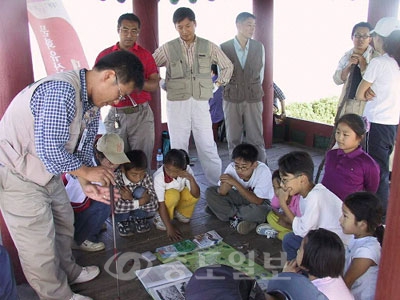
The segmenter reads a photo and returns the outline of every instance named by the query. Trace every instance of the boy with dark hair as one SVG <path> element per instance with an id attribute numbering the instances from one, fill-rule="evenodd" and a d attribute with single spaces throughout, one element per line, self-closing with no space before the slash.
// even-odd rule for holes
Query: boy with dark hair
<path id="1" fill-rule="evenodd" d="M 266 164 L 257 160 L 258 154 L 257 148 L 254 145 L 242 143 L 235 147 L 232 153 L 232 158 L 233 162 L 227 166 L 224 174 L 220 176 L 220 186 L 213 186 L 208 188 L 206 192 L 206 198 L 208 206 L 215 215 L 222 221 L 231 221 L 231 226 L 235 228 L 240 234 L 247 234 L 256 227 L 257 223 L 263 223 L 270 208 L 270 201 L 274 194 L 272 185 L 271 172 Z"/>
<path id="2" fill-rule="evenodd" d="M 339 221 L 342 209 L 342 201 L 333 193 L 321 184 L 314 184 L 313 179 L 314 164 L 309 154 L 303 151 L 293 151 L 281 157 L 278 162 L 281 179 L 281 185 L 284 190 L 288 191 L 290 196 L 301 194 L 300 203 L 301 217 L 296 217 L 285 202 L 281 201 L 281 207 L 292 223 L 293 232 L 289 233 L 284 237 L 282 246 L 284 251 L 287 252 L 287 259 L 291 260 L 295 258 L 304 236 L 312 229 L 324 228 L 338 234 L 345 244 L 349 236 L 343 234 Z"/>
<path id="3" fill-rule="evenodd" d="M 150 225 L 147 220 L 148 214 L 157 211 L 158 205 L 157 196 L 154 189 L 153 178 L 147 173 L 147 155 L 141 150 L 132 150 L 126 153 L 129 162 L 122 165 L 116 172 L 116 182 L 121 194 L 121 198 L 115 204 L 116 217 L 119 235 L 124 237 L 133 235 L 135 230 L 138 234 L 150 231 Z"/>

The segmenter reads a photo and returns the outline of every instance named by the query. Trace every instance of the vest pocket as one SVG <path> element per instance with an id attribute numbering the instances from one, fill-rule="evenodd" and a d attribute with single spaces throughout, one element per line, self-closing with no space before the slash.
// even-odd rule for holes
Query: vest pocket
<path id="1" fill-rule="evenodd" d="M 183 68 L 182 63 L 182 61 L 175 61 L 170 63 L 170 72 L 171 78 L 183 78 L 184 76 Z"/>
<path id="2" fill-rule="evenodd" d="M 182 100 L 187 99 L 191 96 L 189 95 L 186 87 L 186 83 L 180 80 L 170 80 L 172 79 L 168 80 L 166 85 L 167 91 L 167 99 L 170 100 Z"/>
<path id="3" fill-rule="evenodd" d="M 211 81 L 210 82 L 206 81 L 201 81 L 199 82 L 200 90 L 200 99 L 210 99 L 213 95 L 212 91 L 213 89 L 213 85 Z"/>
<path id="4" fill-rule="evenodd" d="M 250 95 L 252 99 L 257 99 L 263 97 L 264 93 L 262 87 L 260 83 L 252 83 L 250 89 Z"/>
<path id="5" fill-rule="evenodd" d="M 208 55 L 204 54 L 198 54 L 198 55 L 199 73 L 203 74 L 206 73 L 210 73 L 211 71 L 211 65 L 210 58 Z"/>

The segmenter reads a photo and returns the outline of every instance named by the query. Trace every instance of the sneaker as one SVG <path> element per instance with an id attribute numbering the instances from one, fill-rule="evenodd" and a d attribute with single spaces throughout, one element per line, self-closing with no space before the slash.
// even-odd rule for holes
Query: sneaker
<path id="1" fill-rule="evenodd" d="M 122 237 L 126 237 L 134 235 L 134 232 L 133 232 L 129 223 L 129 221 L 120 221 L 122 222 L 117 222 L 118 231 L 120 236 Z"/>
<path id="2" fill-rule="evenodd" d="M 78 249 L 81 250 L 85 251 L 92 252 L 100 251 L 105 249 L 105 244 L 102 242 L 97 242 L 99 243 L 92 242 L 88 240 L 85 240 L 79 247 L 78 245 Z"/>
<path id="3" fill-rule="evenodd" d="M 243 234 L 243 235 L 247 234 L 252 231 L 252 230 L 256 228 L 257 224 L 253 222 L 245 221 L 241 221 L 237 224 L 236 229 L 239 234 Z"/>
<path id="4" fill-rule="evenodd" d="M 266 236 L 268 238 L 275 238 L 277 235 L 279 233 L 268 224 L 267 223 L 263 223 L 259 225 L 258 225 L 256 229 L 256 232 L 257 234 Z"/>
<path id="5" fill-rule="evenodd" d="M 99 267 L 95 266 L 88 266 L 86 267 L 82 267 L 82 270 L 78 277 L 70 283 L 70 285 L 87 282 L 94 279 L 95 278 L 99 275 L 100 271 Z M 81 298 L 71 298 L 74 299 L 79 299 Z M 84 297 L 84 296 L 79 295 L 79 296 Z M 81 299 L 86 299 L 87 298 L 83 298 Z"/>
<path id="6" fill-rule="evenodd" d="M 179 221 L 183 223 L 188 223 L 190 222 L 190 218 L 187 217 L 183 215 L 176 210 L 174 212 L 174 217 Z"/>
<path id="7" fill-rule="evenodd" d="M 235 217 L 234 215 L 231 219 L 230 217 L 230 227 L 231 227 L 236 230 L 237 226 L 238 225 L 240 221 L 243 221 L 240 218 L 235 215 Z"/>
<path id="8" fill-rule="evenodd" d="M 162 220 L 160 215 L 158 214 L 157 213 L 154 217 L 153 222 L 155 226 L 158 230 L 166 231 L 166 227 Z"/>
<path id="9" fill-rule="evenodd" d="M 93 298 L 92 298 L 78 294 L 75 294 L 75 292 L 69 300 L 93 300 Z"/>
<path id="10" fill-rule="evenodd" d="M 147 220 L 146 218 L 137 218 L 133 217 L 135 218 L 130 219 L 130 223 L 131 221 L 134 225 L 137 233 L 144 233 L 150 231 L 150 225 Z"/>

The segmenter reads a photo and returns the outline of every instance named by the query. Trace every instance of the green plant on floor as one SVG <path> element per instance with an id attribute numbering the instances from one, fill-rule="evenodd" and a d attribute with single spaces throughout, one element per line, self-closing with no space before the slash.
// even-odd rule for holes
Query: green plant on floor
<path id="1" fill-rule="evenodd" d="M 300 119 L 316 122 L 319 122 L 328 124 L 333 125 L 335 117 L 337 110 L 338 101 L 338 97 L 332 97 L 328 98 L 324 98 L 307 103 L 300 103 L 296 102 L 287 104 L 286 108 L 286 112 L 287 116 Z"/>

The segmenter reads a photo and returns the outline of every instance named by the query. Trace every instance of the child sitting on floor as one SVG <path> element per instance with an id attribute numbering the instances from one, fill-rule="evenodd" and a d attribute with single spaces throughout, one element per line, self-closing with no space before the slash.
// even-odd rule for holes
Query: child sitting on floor
<path id="1" fill-rule="evenodd" d="M 71 249 L 93 252 L 105 249 L 105 244 L 99 240 L 99 236 L 105 221 L 109 216 L 111 211 L 108 200 L 103 202 L 93 200 L 85 195 L 79 182 L 78 178 L 67 173 L 62 176 L 74 213 L 74 242 Z M 124 142 L 117 134 L 111 133 L 105 134 L 96 141 L 93 148 L 94 155 L 93 159 L 96 166 L 100 166 L 114 172 L 121 164 L 130 161 L 123 151 L 124 147 Z"/>
<path id="2" fill-rule="evenodd" d="M 154 188 L 152 178 L 147 172 L 147 158 L 145 154 L 142 150 L 132 150 L 126 153 L 130 162 L 123 164 L 116 172 L 116 184 L 120 190 L 121 198 L 115 204 L 115 210 L 118 229 L 120 236 L 130 236 L 134 234 L 134 229 L 138 233 L 148 232 L 151 229 L 147 219 L 149 212 L 155 212 L 158 208 L 157 197 Z"/>
<path id="3" fill-rule="evenodd" d="M 211 186 L 206 191 L 206 200 L 209 208 L 221 221 L 230 221 L 233 228 L 240 234 L 247 234 L 257 226 L 257 224 L 265 222 L 265 217 L 270 209 L 270 201 L 274 195 L 273 190 L 270 170 L 266 164 L 257 160 L 258 155 L 258 151 L 256 147 L 250 144 L 243 143 L 236 146 L 232 152 L 232 158 L 233 162 L 229 164 L 224 173 L 220 177 L 220 186 Z"/>
<path id="4" fill-rule="evenodd" d="M 159 201 L 159 213 L 154 216 L 154 223 L 157 229 L 166 231 L 169 238 L 173 240 L 178 240 L 181 236 L 180 231 L 173 226 L 171 221 L 174 217 L 183 223 L 189 223 L 193 213 L 196 204 L 200 197 L 200 189 L 197 183 L 192 170 L 189 165 L 190 161 L 188 154 L 183 149 L 171 149 L 164 158 L 163 165 L 153 174 L 155 190 Z"/>
<path id="5" fill-rule="evenodd" d="M 333 193 L 321 184 L 315 185 L 313 181 L 314 164 L 309 153 L 302 151 L 293 151 L 281 157 L 278 162 L 282 188 L 289 193 L 290 196 L 300 194 L 300 206 L 301 216 L 295 216 L 286 203 L 281 201 L 281 208 L 292 223 L 293 232 L 287 233 L 284 238 L 282 243 L 283 249 L 287 254 L 288 261 L 294 259 L 299 248 L 302 240 L 309 230 L 323 228 L 330 230 L 338 234 L 342 241 L 346 244 L 350 236 L 343 234 L 339 221 L 342 211 L 342 201 Z"/>
<path id="6" fill-rule="evenodd" d="M 354 235 L 347 246 L 344 279 L 346 284 L 350 289 L 356 300 L 373 300 L 375 297 L 375 293 L 381 254 L 381 245 L 385 228 L 381 225 L 383 212 L 379 199 L 373 194 L 369 192 L 357 192 L 347 196 L 343 204 L 343 214 L 340 221 L 344 233 Z"/>
<path id="7" fill-rule="evenodd" d="M 279 170 L 275 170 L 272 175 L 272 182 L 274 191 L 274 195 L 271 201 L 271 206 L 272 210 L 268 213 L 267 218 L 268 224 L 264 223 L 257 226 L 256 231 L 259 235 L 265 235 L 268 237 L 273 237 L 277 233 L 278 239 L 283 240 L 283 238 L 287 233 L 292 232 L 292 224 L 289 218 L 285 214 L 281 207 L 281 201 L 286 203 L 291 211 L 295 216 L 301 216 L 300 208 L 299 204 L 300 198 L 299 194 L 294 195 L 290 196 L 287 190 L 282 189 L 281 185 L 281 181 L 279 173 Z"/>
<path id="8" fill-rule="evenodd" d="M 343 280 L 342 276 L 345 260 L 345 252 L 343 244 L 338 235 L 326 229 L 321 228 L 314 230 L 310 230 L 302 241 L 298 252 L 296 258 L 286 263 L 282 272 L 305 272 L 312 283 L 331 300 L 350 300 L 354 298 L 347 287 Z"/>
<path id="9" fill-rule="evenodd" d="M 365 191 L 376 192 L 378 188 L 380 179 L 380 171 L 379 166 L 372 157 L 361 148 L 360 144 L 367 130 L 365 122 L 358 114 L 345 114 L 337 121 L 335 129 L 335 138 L 339 149 L 332 149 L 326 154 L 325 169 L 324 176 L 321 183 L 343 200 L 351 193 L 359 191 Z"/>

